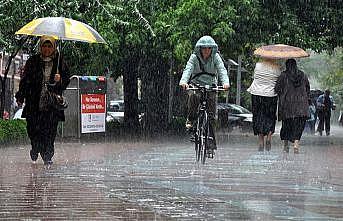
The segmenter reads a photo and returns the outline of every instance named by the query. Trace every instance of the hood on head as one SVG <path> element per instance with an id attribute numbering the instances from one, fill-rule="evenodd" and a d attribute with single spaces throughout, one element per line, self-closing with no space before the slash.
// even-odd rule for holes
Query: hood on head
<path id="1" fill-rule="evenodd" d="M 218 50 L 218 46 L 215 41 L 211 36 L 202 36 L 197 42 L 195 46 L 195 47 L 194 51 L 196 55 L 200 56 L 200 48 L 203 47 L 210 47 L 212 48 L 212 52 L 211 57 L 212 57 L 216 54 Z"/>

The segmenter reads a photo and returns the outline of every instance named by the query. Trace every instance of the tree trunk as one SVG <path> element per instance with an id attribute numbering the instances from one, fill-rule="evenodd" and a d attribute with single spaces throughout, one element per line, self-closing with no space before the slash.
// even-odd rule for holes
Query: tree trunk
<path id="1" fill-rule="evenodd" d="M 139 130 L 138 107 L 138 97 L 137 76 L 137 72 L 136 65 L 131 62 L 133 61 L 128 58 L 125 63 L 125 67 L 124 69 L 125 73 L 123 75 L 124 102 L 125 103 L 124 116 L 124 123 L 125 133 L 128 135 L 132 135 L 139 134 Z"/>
<path id="2" fill-rule="evenodd" d="M 169 66 L 168 61 L 165 61 L 157 56 L 151 56 L 152 59 L 147 62 L 147 66 L 145 72 L 142 76 L 142 100 L 144 104 L 144 116 L 143 121 L 145 135 L 148 137 L 153 137 L 157 135 L 163 135 L 167 128 L 168 124 L 168 116 L 169 82 Z"/>
<path id="3" fill-rule="evenodd" d="M 12 61 L 12 60 L 16 55 L 18 51 L 14 54 L 13 52 L 11 55 L 8 59 L 5 70 L 4 75 L 4 77 L 0 76 L 1 85 L 0 102 L 0 115 L 1 113 L 0 119 L 3 119 L 3 116 L 5 104 L 5 97 L 7 77 Z"/>

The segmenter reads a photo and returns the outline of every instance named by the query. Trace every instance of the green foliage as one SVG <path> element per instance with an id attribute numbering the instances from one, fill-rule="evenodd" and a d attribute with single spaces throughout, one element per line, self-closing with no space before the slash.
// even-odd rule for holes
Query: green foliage
<path id="1" fill-rule="evenodd" d="M 50 0 L 42 1 L 20 0 L 3 0 L 0 5 L 0 50 L 4 49 L 9 52 L 18 44 L 18 38 L 13 34 L 22 26 L 36 17 L 57 16 L 69 17 L 87 23 L 100 33 L 108 43 L 107 45 L 93 45 L 77 42 L 66 42 L 62 44 L 63 52 L 70 67 L 72 74 L 81 75 L 102 75 L 108 71 L 116 78 L 128 72 L 132 75 L 142 78 L 142 88 L 146 88 L 143 95 L 148 98 L 156 96 L 163 100 L 168 100 L 167 94 L 157 93 L 167 84 L 169 71 L 180 73 L 191 53 L 197 40 L 204 35 L 212 35 L 218 44 L 221 52 L 225 58 L 231 58 L 235 60 L 239 55 L 243 56 L 243 66 L 252 72 L 254 65 L 252 53 L 255 48 L 263 44 L 281 43 L 293 45 L 318 52 L 326 50 L 331 52 L 335 47 L 343 45 L 342 22 L 343 12 L 334 1 L 309 1 L 265 0 L 175 0 L 168 1 L 162 0 L 153 1 L 143 0 L 80 0 Z M 31 40 L 24 48 L 28 51 L 32 52 L 34 40 Z M 247 87 L 251 80 L 242 79 L 244 83 L 243 88 Z M 319 78 L 325 81 L 333 82 L 333 80 Z M 150 113 L 156 110 L 146 109 Z M 153 87 L 149 84 L 158 85 L 158 87 Z M 133 89 L 130 93 L 137 93 Z M 173 69 L 169 70 L 170 63 Z"/>
<path id="2" fill-rule="evenodd" d="M 27 139 L 26 125 L 26 121 L 24 120 L 0 120 L 0 143 L 6 143 L 20 141 L 26 139 Z"/>
<path id="3" fill-rule="evenodd" d="M 311 53 L 310 58 L 299 59 L 299 67 L 310 77 L 311 89 L 324 89 L 327 87 L 333 87 L 336 85 L 341 85 L 341 81 L 339 81 L 339 74 L 343 68 L 343 52 L 342 48 L 338 48 L 331 53 L 323 52 L 319 54 L 317 53 Z"/>

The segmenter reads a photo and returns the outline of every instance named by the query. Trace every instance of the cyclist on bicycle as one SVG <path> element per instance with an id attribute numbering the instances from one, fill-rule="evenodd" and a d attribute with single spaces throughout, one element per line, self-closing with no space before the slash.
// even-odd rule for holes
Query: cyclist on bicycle
<path id="1" fill-rule="evenodd" d="M 218 79 L 222 84 L 224 89 L 229 89 L 230 85 L 228 74 L 221 57 L 218 51 L 218 46 L 214 40 L 211 36 L 203 36 L 196 43 L 194 51 L 191 55 L 183 72 L 182 77 L 179 84 L 183 89 L 187 89 L 189 86 L 189 81 L 199 84 L 203 86 L 207 85 L 211 86 L 213 85 L 217 85 Z M 200 95 L 198 91 L 188 91 L 188 114 L 186 124 L 186 129 L 191 129 L 197 117 L 197 111 L 200 101 Z M 216 149 L 216 145 L 214 133 L 214 125 L 216 110 L 216 92 L 210 92 L 208 99 L 208 106 L 210 117 L 211 127 L 210 136 L 212 136 L 213 140 L 208 146 L 212 149 Z"/>

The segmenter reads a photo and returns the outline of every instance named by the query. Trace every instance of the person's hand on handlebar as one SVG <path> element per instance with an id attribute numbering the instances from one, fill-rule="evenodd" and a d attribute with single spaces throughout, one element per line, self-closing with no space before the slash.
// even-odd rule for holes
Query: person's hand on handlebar
<path id="1" fill-rule="evenodd" d="M 58 74 L 55 74 L 54 79 L 55 82 L 59 82 L 61 79 L 61 78 L 60 74 L 56 73 Z"/>
<path id="2" fill-rule="evenodd" d="M 179 85 L 181 86 L 180 87 L 185 90 L 187 90 L 189 86 L 188 84 L 184 83 Z"/>
<path id="3" fill-rule="evenodd" d="M 226 90 L 228 90 L 230 87 L 230 85 L 228 84 L 223 84 L 223 88 Z"/>

